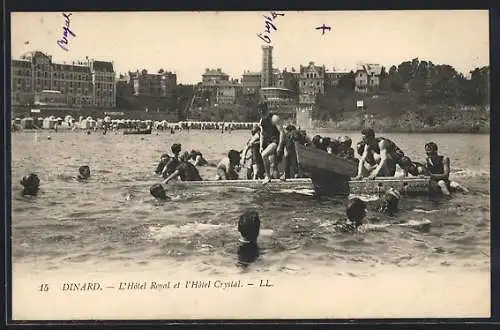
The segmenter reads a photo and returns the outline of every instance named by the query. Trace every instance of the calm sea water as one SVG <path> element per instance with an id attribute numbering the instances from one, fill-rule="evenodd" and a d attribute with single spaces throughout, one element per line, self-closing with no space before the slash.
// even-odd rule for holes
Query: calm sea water
<path id="1" fill-rule="evenodd" d="M 371 211 L 369 218 L 384 223 L 429 219 L 432 223 L 429 233 L 395 226 L 376 232 L 345 234 L 333 233 L 332 224 L 344 216 L 345 200 L 335 199 L 317 201 L 310 197 L 288 192 L 272 193 L 249 189 L 203 188 L 169 192 L 177 200 L 164 203 L 157 202 L 149 195 L 149 185 L 158 178 L 153 172 L 161 153 L 168 152 L 172 143 L 180 142 L 184 150 L 199 149 L 210 162 L 214 163 L 221 159 L 230 148 L 241 149 L 249 136 L 248 131 L 235 131 L 230 134 L 211 131 L 192 131 L 173 134 L 160 132 L 149 136 L 93 133 L 87 136 L 84 132 L 24 132 L 12 134 L 12 258 L 14 263 L 32 264 L 35 269 L 53 269 L 89 264 L 117 263 L 127 267 L 137 267 L 155 262 L 207 273 L 224 273 L 236 268 L 238 243 L 237 216 L 248 207 L 259 210 L 261 217 L 260 256 L 250 269 L 254 271 L 275 272 L 294 272 L 314 265 L 331 266 L 354 263 L 372 268 L 387 265 L 403 267 L 442 267 L 453 266 L 488 270 L 490 245 L 490 164 L 488 135 L 438 134 L 382 134 L 392 139 L 415 160 L 424 159 L 423 145 L 432 139 L 440 145 L 440 152 L 450 157 L 452 164 L 452 179 L 470 188 L 469 194 L 455 194 L 451 200 L 432 200 L 427 197 L 402 199 L 401 210 L 396 219 L 386 218 Z M 41 191 L 35 199 L 21 196 L 20 178 L 31 172 L 37 173 L 41 180 Z M 73 178 L 82 164 L 91 166 L 92 176 L 88 183 L 77 183 Z M 215 176 L 215 167 L 201 169 L 204 179 Z M 351 133 L 354 142 L 359 139 L 359 133 Z M 334 138 L 340 133 L 323 133 Z"/>

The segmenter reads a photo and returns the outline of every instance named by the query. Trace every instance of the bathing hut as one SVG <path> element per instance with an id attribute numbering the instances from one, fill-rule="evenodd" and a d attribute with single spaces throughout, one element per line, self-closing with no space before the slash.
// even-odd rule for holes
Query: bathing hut
<path id="1" fill-rule="evenodd" d="M 42 128 L 45 129 L 53 129 L 55 126 L 57 122 L 57 120 L 53 117 L 47 117 L 43 119 Z"/>
<path id="2" fill-rule="evenodd" d="M 22 119 L 21 120 L 21 127 L 24 129 L 30 129 L 34 128 L 34 122 L 33 118 L 29 117 L 27 117 Z"/>

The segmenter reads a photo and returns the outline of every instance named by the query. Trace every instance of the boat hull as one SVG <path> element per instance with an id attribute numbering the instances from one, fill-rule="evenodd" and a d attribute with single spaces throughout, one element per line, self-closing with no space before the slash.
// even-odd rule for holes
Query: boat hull
<path id="1" fill-rule="evenodd" d="M 350 160 L 345 159 L 336 155 L 328 153 L 315 147 L 308 146 L 304 146 L 296 142 L 295 147 L 297 157 L 297 161 L 302 173 L 306 176 L 311 177 L 318 173 L 327 172 L 341 176 L 352 177 L 356 176 L 357 170 L 357 164 Z"/>

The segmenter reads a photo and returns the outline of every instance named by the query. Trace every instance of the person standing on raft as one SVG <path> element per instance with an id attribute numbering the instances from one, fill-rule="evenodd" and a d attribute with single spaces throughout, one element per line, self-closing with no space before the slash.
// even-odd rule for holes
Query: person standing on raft
<path id="1" fill-rule="evenodd" d="M 279 177 L 279 175 L 274 175 L 277 170 L 276 157 L 277 153 L 283 152 L 284 134 L 282 126 L 281 128 L 279 117 L 269 112 L 267 102 L 259 103 L 258 109 L 261 119 L 259 123 L 261 132 L 260 141 L 260 151 L 264 165 L 265 177 L 261 183 L 266 184 L 274 177 Z"/>

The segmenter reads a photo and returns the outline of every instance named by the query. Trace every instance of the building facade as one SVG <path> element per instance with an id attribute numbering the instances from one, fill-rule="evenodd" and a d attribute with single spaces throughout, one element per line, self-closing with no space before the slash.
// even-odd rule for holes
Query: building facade
<path id="1" fill-rule="evenodd" d="M 316 99 L 317 95 L 324 93 L 325 89 L 325 66 L 318 66 L 313 63 L 315 62 L 309 62 L 308 66 L 300 66 L 299 85 L 299 104 L 314 104 Z"/>
<path id="2" fill-rule="evenodd" d="M 261 73 L 259 72 L 255 72 L 245 71 L 243 74 L 241 82 L 242 88 L 242 93 L 245 95 L 252 95 L 258 93 L 261 87 Z"/>
<path id="3" fill-rule="evenodd" d="M 264 99 L 268 105 L 269 108 L 272 112 L 282 116 L 285 115 L 295 115 L 295 110 L 297 105 L 296 94 L 292 90 L 284 88 L 276 87 L 263 87 L 260 91 L 262 99 Z"/>
<path id="4" fill-rule="evenodd" d="M 236 81 L 232 81 L 227 83 L 223 83 L 217 86 L 215 91 L 216 95 L 216 100 L 217 104 L 221 105 L 228 104 L 236 104 L 237 100 L 238 100 L 242 93 L 242 86 Z"/>
<path id="5" fill-rule="evenodd" d="M 94 61 L 89 60 L 74 62 L 70 64 L 53 62 L 52 57 L 41 52 L 35 51 L 24 54 L 19 60 L 12 60 L 12 105 L 17 106 L 29 106 L 35 104 L 35 97 L 39 100 L 49 100 L 58 95 L 56 104 L 61 105 L 65 99 L 64 106 L 77 108 L 84 107 L 115 107 L 116 101 L 115 75 L 112 62 Z M 50 91 L 58 92 L 60 93 L 51 93 Z M 46 103 L 40 101 L 37 103 Z"/>
<path id="6" fill-rule="evenodd" d="M 206 72 L 202 74 L 202 85 L 207 87 L 229 82 L 229 75 L 223 72 L 221 68 L 213 69 L 206 68 L 205 71 Z"/>
<path id="7" fill-rule="evenodd" d="M 12 104 L 18 106 L 27 106 L 33 101 L 34 95 L 33 76 L 33 72 L 32 63 L 27 60 L 12 60 L 12 64 L 11 68 L 12 78 L 11 88 L 12 92 Z"/>
<path id="8" fill-rule="evenodd" d="M 355 91 L 362 93 L 373 92 L 377 91 L 380 85 L 380 76 L 382 68 L 380 64 L 360 64 L 357 68 L 355 74 Z"/>
<path id="9" fill-rule="evenodd" d="M 274 74 L 274 82 L 273 86 L 275 87 L 287 89 L 292 91 L 293 92 L 293 96 L 295 99 L 298 95 L 298 75 L 293 72 L 288 72 L 286 68 L 282 71 L 277 70 Z"/>
<path id="10" fill-rule="evenodd" d="M 129 72 L 129 81 L 134 91 L 134 96 L 166 97 L 172 97 L 177 83 L 177 78 L 175 73 L 159 70 L 158 73 L 149 73 L 145 70 L 139 71 L 134 72 Z"/>
<path id="11" fill-rule="evenodd" d="M 201 85 L 197 94 L 198 98 L 205 98 L 210 106 L 216 104 L 220 105 L 235 104 L 242 94 L 242 85 L 235 79 L 230 80 L 229 75 L 223 72 L 221 68 L 213 69 L 209 69 L 207 68 L 202 76 L 202 80 Z M 205 96 L 210 95 L 210 98 Z"/>
<path id="12" fill-rule="evenodd" d="M 337 72 L 336 73 L 335 68 L 333 72 L 326 72 L 325 75 L 325 89 L 332 88 L 337 86 L 339 82 L 342 77 L 349 74 L 348 72 Z"/>

